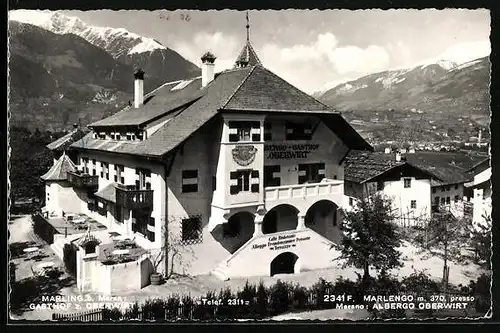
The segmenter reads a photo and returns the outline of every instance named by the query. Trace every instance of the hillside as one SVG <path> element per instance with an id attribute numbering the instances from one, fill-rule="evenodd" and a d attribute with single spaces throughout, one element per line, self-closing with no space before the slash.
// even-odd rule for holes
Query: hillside
<path id="1" fill-rule="evenodd" d="M 490 116 L 489 106 L 490 60 L 485 57 L 458 66 L 452 63 L 442 62 L 405 69 L 390 71 L 367 75 L 356 80 L 341 84 L 319 95 L 319 99 L 344 113 L 349 120 L 354 121 L 353 125 L 372 139 L 378 142 L 386 140 L 396 140 L 401 133 L 406 139 L 416 141 L 429 141 L 466 140 L 471 136 L 477 135 L 478 128 L 488 129 Z"/>
<path id="2" fill-rule="evenodd" d="M 138 66 L 145 70 L 145 91 L 151 91 L 166 82 L 200 75 L 201 70 L 174 51 L 151 39 L 120 29 L 95 27 L 87 25 L 78 18 L 66 16 L 56 12 L 15 11 L 9 18 L 9 64 L 11 124 L 31 129 L 40 128 L 56 131 L 69 128 L 74 122 L 84 125 L 110 115 L 117 111 L 133 97 L 133 69 Z"/>
<path id="3" fill-rule="evenodd" d="M 102 118 L 102 109 L 114 107 L 121 99 L 125 99 L 132 95 L 133 83 L 131 77 L 132 67 L 118 62 L 105 51 L 89 43 L 82 38 L 71 34 L 59 35 L 32 25 L 11 21 L 9 28 L 9 69 L 10 89 L 9 102 L 12 124 L 33 128 L 57 130 L 79 121 L 85 123 Z"/>

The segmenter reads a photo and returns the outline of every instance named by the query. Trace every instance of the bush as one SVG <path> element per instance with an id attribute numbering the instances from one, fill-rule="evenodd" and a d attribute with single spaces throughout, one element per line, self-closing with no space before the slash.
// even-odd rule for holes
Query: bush
<path id="1" fill-rule="evenodd" d="M 469 284 L 470 291 L 470 295 L 474 296 L 474 300 L 476 311 L 486 313 L 490 309 L 491 305 L 491 294 L 490 290 L 491 286 L 491 276 L 483 273 L 478 278 L 475 282 L 471 280 Z"/>
<path id="2" fill-rule="evenodd" d="M 165 318 L 166 301 L 162 299 L 158 298 L 156 298 L 152 300 L 146 300 L 144 304 L 142 305 L 142 309 L 143 319 L 146 320 L 164 320 Z"/>
<path id="3" fill-rule="evenodd" d="M 112 321 L 116 321 L 121 320 L 123 315 L 121 311 L 117 308 L 116 307 L 111 309 L 105 308 L 102 309 L 102 315 L 103 321 L 107 321 L 111 320 Z"/>
<path id="4" fill-rule="evenodd" d="M 308 308 L 308 301 L 310 293 L 308 289 L 302 286 L 301 287 L 298 283 L 294 285 L 292 290 L 293 294 L 293 308 L 299 310 L 303 310 Z"/>
<path id="5" fill-rule="evenodd" d="M 315 300 L 315 308 L 320 309 L 331 308 L 335 306 L 335 304 L 330 302 L 325 302 L 325 295 L 330 295 L 334 289 L 335 285 L 330 282 L 328 282 L 321 277 L 318 282 L 314 284 L 311 288 L 311 293 Z"/>
<path id="6" fill-rule="evenodd" d="M 256 299 L 257 297 L 256 311 L 256 315 L 260 318 L 264 318 L 268 315 L 269 297 L 269 291 L 264 285 L 262 281 L 260 281 L 259 285 L 257 288 Z"/>
<path id="7" fill-rule="evenodd" d="M 270 288 L 270 302 L 269 306 L 270 310 L 270 315 L 275 315 L 283 313 L 288 311 L 291 304 L 291 300 L 290 295 L 293 291 L 293 287 L 287 283 L 279 280 Z"/>
<path id="8" fill-rule="evenodd" d="M 165 319 L 169 320 L 173 320 L 178 318 L 179 314 L 179 310 L 181 302 L 181 299 L 179 295 L 173 295 L 168 298 L 165 305 Z"/>
<path id="9" fill-rule="evenodd" d="M 232 319 L 235 317 L 235 313 L 237 313 L 236 309 L 234 305 L 229 304 L 229 301 L 234 299 L 237 297 L 234 297 L 229 287 L 227 287 L 223 290 L 220 290 L 218 299 L 219 301 L 220 299 L 221 303 L 217 308 L 217 310 L 216 315 L 217 319 L 224 319 L 222 320 Z"/>
<path id="10" fill-rule="evenodd" d="M 140 311 L 139 306 L 137 300 L 132 306 L 126 309 L 124 314 L 123 317 L 125 319 L 139 319 L 139 315 Z"/>

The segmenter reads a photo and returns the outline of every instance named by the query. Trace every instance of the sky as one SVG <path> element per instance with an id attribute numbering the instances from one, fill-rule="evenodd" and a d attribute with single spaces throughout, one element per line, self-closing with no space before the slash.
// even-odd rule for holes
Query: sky
<path id="1" fill-rule="evenodd" d="M 466 10 L 454 9 L 436 10 L 322 10 L 249 11 L 250 29 L 250 40 L 264 66 L 299 88 L 310 93 L 373 73 L 445 60 L 461 63 L 489 55 L 490 14 L 488 10 Z M 96 11 L 61 11 L 65 14 L 78 17 L 90 25 L 123 28 L 140 35 L 153 38 L 200 66 L 200 56 L 208 50 L 216 55 L 216 71 L 231 68 L 246 40 L 245 12 L 237 11 L 123 11 L 100 10 Z"/>

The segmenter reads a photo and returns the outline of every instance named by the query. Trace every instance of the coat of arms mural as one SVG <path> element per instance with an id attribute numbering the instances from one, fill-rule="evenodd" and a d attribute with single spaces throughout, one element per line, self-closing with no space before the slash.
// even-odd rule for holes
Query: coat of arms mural
<path id="1" fill-rule="evenodd" d="M 255 155 L 257 151 L 257 148 L 252 145 L 246 145 L 244 146 L 236 146 L 236 147 L 232 149 L 232 153 L 233 159 L 238 165 L 242 166 L 246 166 L 252 163 L 255 159 Z"/>

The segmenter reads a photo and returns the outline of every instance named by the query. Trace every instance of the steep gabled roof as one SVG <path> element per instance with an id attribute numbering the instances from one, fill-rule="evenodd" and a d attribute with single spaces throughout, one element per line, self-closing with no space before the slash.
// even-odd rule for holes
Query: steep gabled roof
<path id="1" fill-rule="evenodd" d="M 354 150 L 349 153 L 344 162 L 344 176 L 345 180 L 357 183 L 364 183 L 375 180 L 396 169 L 403 168 L 407 170 L 412 170 L 431 179 L 439 179 L 436 175 L 410 163 L 404 160 L 396 161 L 392 155 L 362 151 L 356 151 Z"/>
<path id="2" fill-rule="evenodd" d="M 255 66 L 253 71 L 232 96 L 224 106 L 223 109 L 227 110 L 246 111 L 251 111 L 294 112 L 333 112 L 330 108 L 309 95 L 290 84 L 272 72 L 260 66 Z"/>
<path id="3" fill-rule="evenodd" d="M 339 113 L 335 112 L 317 100 L 296 88 L 270 71 L 260 66 L 238 68 L 222 72 L 216 75 L 214 80 L 203 88 L 186 91 L 185 96 L 188 101 L 190 92 L 194 98 L 189 104 L 179 110 L 159 129 L 144 141 L 120 141 L 96 139 L 89 135 L 71 146 L 75 148 L 106 151 L 158 158 L 168 153 L 187 139 L 210 120 L 219 114 L 219 111 L 234 112 L 295 113 L 313 114 L 322 118 L 329 127 L 352 149 L 372 149 L 370 145 L 351 127 Z M 159 110 L 156 114 L 173 109 L 167 99 L 159 100 L 163 102 L 154 106 Z M 103 120 L 111 127 L 115 123 L 108 118 Z"/>
<path id="4" fill-rule="evenodd" d="M 94 194 L 96 196 L 109 202 L 116 203 L 116 187 L 117 187 L 116 183 L 110 183 L 100 190 Z"/>
<path id="5" fill-rule="evenodd" d="M 72 172 L 76 171 L 76 166 L 68 156 L 64 152 L 63 154 L 50 169 L 48 172 L 41 176 L 41 179 L 45 181 L 62 181 L 67 180 L 67 172 L 72 170 Z"/>

